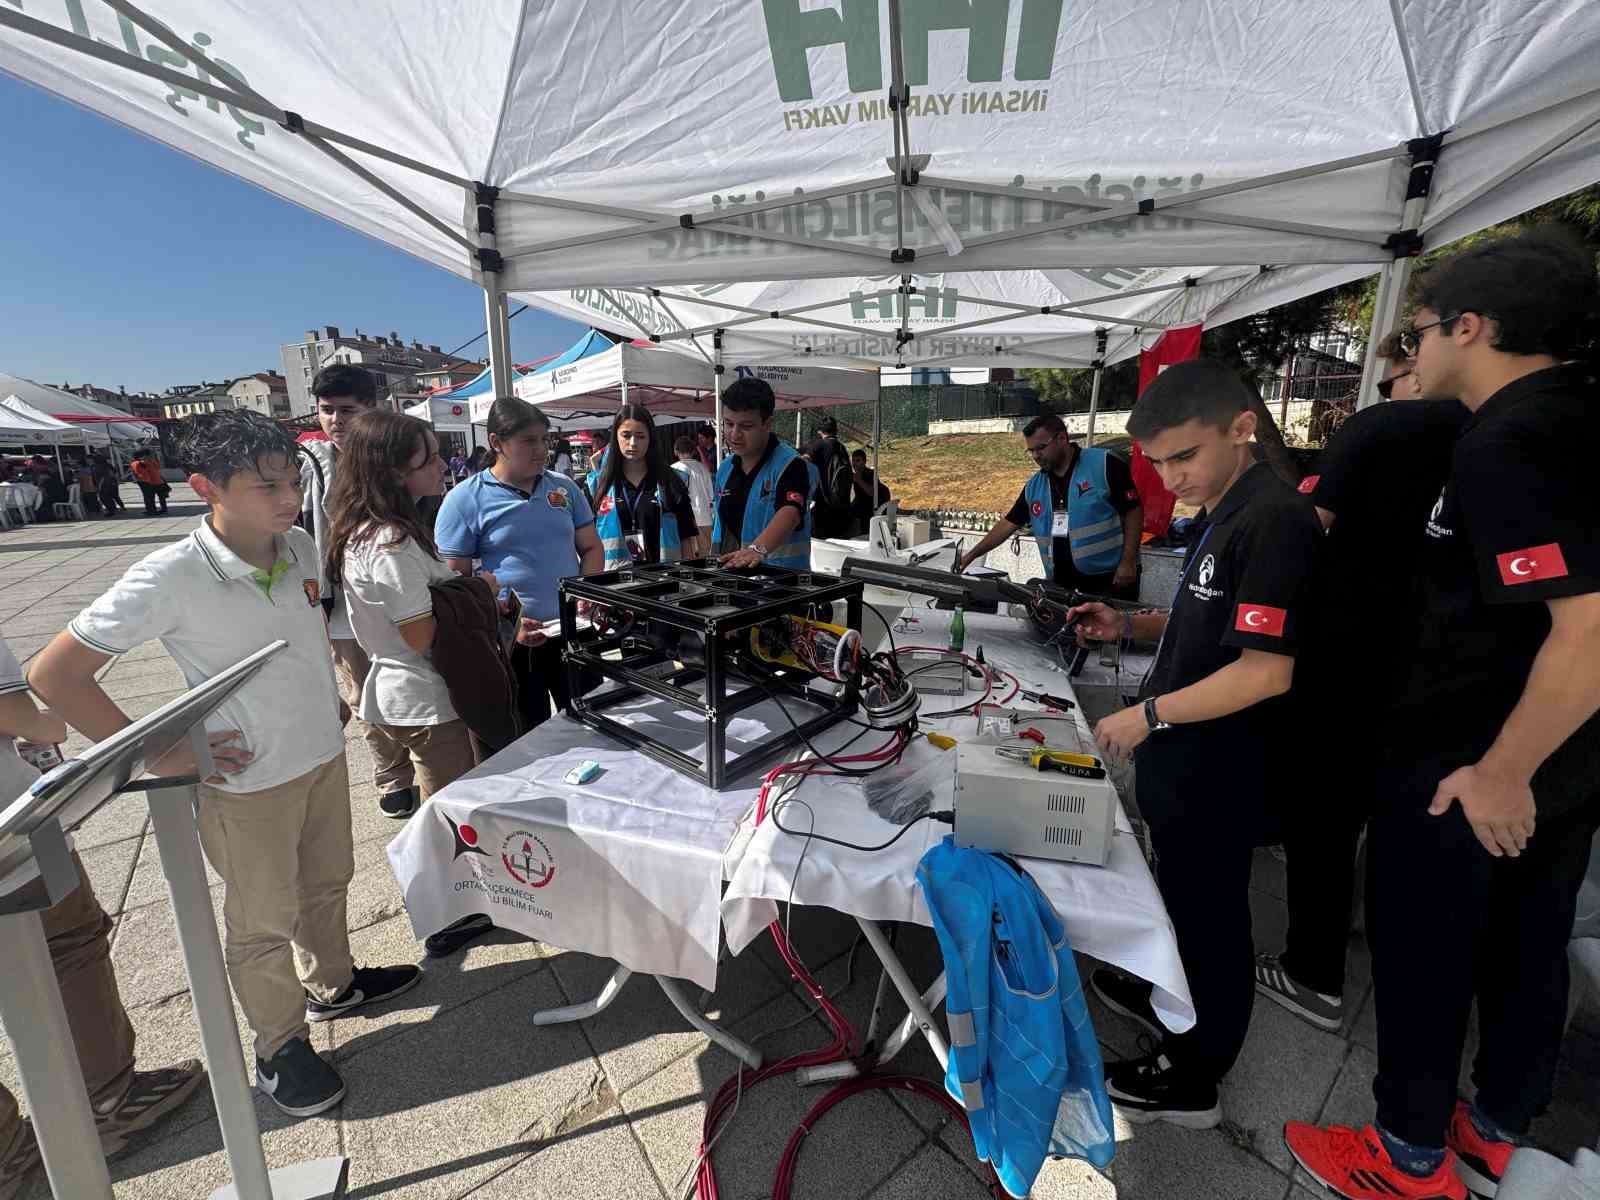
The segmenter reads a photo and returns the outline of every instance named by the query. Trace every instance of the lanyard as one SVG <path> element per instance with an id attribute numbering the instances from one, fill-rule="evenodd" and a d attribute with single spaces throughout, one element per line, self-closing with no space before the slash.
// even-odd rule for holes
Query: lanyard
<path id="1" fill-rule="evenodd" d="M 625 477 L 619 474 L 613 489 L 613 495 L 618 501 L 619 518 L 625 513 L 627 518 L 624 533 L 643 532 L 640 512 L 652 494 L 652 489 L 647 488 L 648 479 L 634 490 Z"/>

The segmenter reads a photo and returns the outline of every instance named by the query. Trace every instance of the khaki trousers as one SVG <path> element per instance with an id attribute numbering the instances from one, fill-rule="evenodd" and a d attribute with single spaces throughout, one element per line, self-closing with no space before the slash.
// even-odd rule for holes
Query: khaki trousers
<path id="1" fill-rule="evenodd" d="M 390 735 L 392 727 L 370 724 L 352 715 L 368 748 L 374 764 L 373 781 L 380 795 L 413 787 L 415 783 L 411 754 Z M 354 713 L 358 710 L 363 687 L 370 668 L 370 659 L 354 638 L 332 640 L 334 664 L 341 697 Z"/>
<path id="2" fill-rule="evenodd" d="M 306 993 L 328 1002 L 347 988 L 354 977 L 346 917 L 348 887 L 354 872 L 348 773 L 344 753 L 284 785 L 238 795 L 202 785 L 199 800 L 199 835 L 206 857 L 225 882 L 224 950 L 230 981 L 253 1032 L 257 1057 L 267 1061 L 292 1038 L 310 1039 L 305 1016 Z"/>
<path id="3" fill-rule="evenodd" d="M 384 737 L 399 746 L 415 769 L 415 776 L 421 800 L 426 801 L 431 795 L 471 769 L 475 764 L 470 737 L 464 721 L 459 718 L 443 724 L 416 726 L 369 726 L 375 730 L 381 730 Z"/>
<path id="4" fill-rule="evenodd" d="M 91 1104 L 97 1114 L 108 1114 L 121 1103 L 133 1079 L 135 1034 L 122 1003 L 110 960 L 109 935 L 114 925 L 97 900 L 78 855 L 73 855 L 80 882 L 76 891 L 40 915 Z M 6 1162 L 24 1128 L 16 1098 L 0 1085 L 0 1162 Z M 42 881 L 32 885 L 43 890 Z"/>

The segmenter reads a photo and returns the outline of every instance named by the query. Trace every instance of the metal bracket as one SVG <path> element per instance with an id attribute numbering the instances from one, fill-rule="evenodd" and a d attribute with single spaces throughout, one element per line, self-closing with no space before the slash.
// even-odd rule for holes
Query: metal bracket
<path id="1" fill-rule="evenodd" d="M 890 261 L 894 264 L 907 264 L 915 261 L 916 251 L 912 248 L 898 248 L 890 252 Z"/>
<path id="2" fill-rule="evenodd" d="M 497 274 L 503 272 L 505 263 L 503 256 L 495 249 L 479 247 L 475 252 L 479 268 L 482 272 Z"/>
<path id="3" fill-rule="evenodd" d="M 1422 254 L 1424 246 L 1424 238 L 1418 229 L 1409 229 L 1397 232 L 1389 236 L 1383 244 L 1385 249 L 1390 250 L 1397 259 L 1416 257 Z"/>

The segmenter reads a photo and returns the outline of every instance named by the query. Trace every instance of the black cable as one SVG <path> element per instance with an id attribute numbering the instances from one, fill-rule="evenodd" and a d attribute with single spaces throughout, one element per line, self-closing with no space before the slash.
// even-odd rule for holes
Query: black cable
<path id="1" fill-rule="evenodd" d="M 863 607 L 875 614 L 884 626 L 889 642 L 891 655 L 897 655 L 897 650 L 891 627 L 881 611 L 874 605 L 863 600 Z"/>
<path id="2" fill-rule="evenodd" d="M 446 357 L 453 358 L 462 350 L 487 336 L 488 331 L 486 329 L 447 353 Z M 515 311 L 509 314 L 507 318 L 508 323 L 531 306 L 524 304 Z M 408 381 L 415 380 L 421 373 L 432 373 L 424 371 L 419 371 L 399 378 Z"/>
<path id="3" fill-rule="evenodd" d="M 881 762 L 865 769 L 848 766 L 835 761 L 833 757 L 820 751 L 803 731 L 777 695 L 753 670 L 749 676 L 775 704 L 816 760 L 826 763 L 837 774 L 853 776 L 864 776 L 899 762 L 909 744 L 909 737 L 899 746 L 894 754 Z"/>
<path id="4" fill-rule="evenodd" d="M 790 797 L 785 797 L 774 804 L 769 816 L 780 831 L 793 836 L 805 837 L 809 841 L 814 840 L 865 853 L 879 852 L 892 846 L 909 830 L 922 820 L 932 819 L 953 825 L 955 815 L 953 810 L 930 811 L 919 815 L 905 825 L 892 837 L 879 845 L 863 846 L 818 834 L 813 831 L 797 831 L 785 826 L 779 818 L 780 809 L 792 803 L 800 803 L 809 810 L 809 805 Z"/>

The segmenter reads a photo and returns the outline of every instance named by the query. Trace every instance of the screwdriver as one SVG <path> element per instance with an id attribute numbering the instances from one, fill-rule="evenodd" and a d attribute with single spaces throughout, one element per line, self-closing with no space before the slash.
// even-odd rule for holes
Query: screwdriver
<path id="1" fill-rule="evenodd" d="M 1018 692 L 1022 698 L 1035 703 L 1040 703 L 1057 709 L 1061 711 L 1069 711 L 1075 708 L 1075 704 L 1070 700 L 1047 693 L 1023 689 Z"/>

